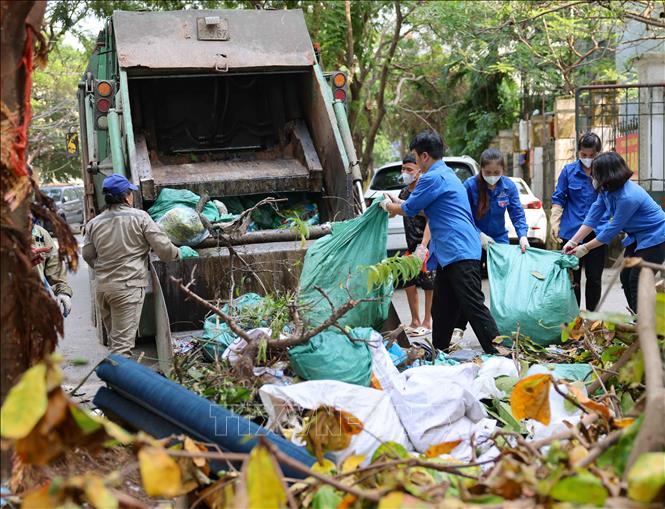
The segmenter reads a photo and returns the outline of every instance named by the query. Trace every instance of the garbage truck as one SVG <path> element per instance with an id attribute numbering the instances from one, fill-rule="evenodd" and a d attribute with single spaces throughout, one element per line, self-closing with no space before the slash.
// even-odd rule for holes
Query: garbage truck
<path id="1" fill-rule="evenodd" d="M 167 12 L 114 12 L 99 35 L 78 91 L 81 156 L 85 188 L 85 217 L 89 220 L 104 209 L 102 181 L 110 172 L 121 173 L 138 186 L 133 205 L 148 211 L 163 189 L 187 189 L 199 195 L 228 202 L 233 199 L 273 197 L 291 202 L 302 201 L 316 205 L 321 224 L 350 218 L 364 208 L 360 170 L 345 113 L 346 76 L 342 73 L 324 73 L 300 10 L 183 10 Z M 307 246 L 292 228 L 245 233 L 224 244 L 212 237 L 196 248 L 200 257 L 165 263 L 151 258 L 152 287 L 148 289 L 138 336 L 155 337 L 161 365 L 169 366 L 172 332 L 200 329 L 206 311 L 197 303 L 186 300 L 171 277 L 194 281 L 190 288 L 206 300 L 222 303 L 237 289 L 262 292 L 293 288 L 298 282 L 298 269 Z M 309 228 L 309 241 L 328 232 L 324 225 Z M 106 340 L 96 309 L 92 314 L 101 342 Z"/>

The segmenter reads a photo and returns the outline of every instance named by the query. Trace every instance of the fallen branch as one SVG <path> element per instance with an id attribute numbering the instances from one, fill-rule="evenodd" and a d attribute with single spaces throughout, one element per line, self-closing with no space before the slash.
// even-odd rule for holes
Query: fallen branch
<path id="1" fill-rule="evenodd" d="M 663 382 L 663 368 L 657 338 L 655 309 L 656 305 L 655 276 L 653 271 L 649 268 L 642 268 L 640 272 L 638 291 L 638 323 L 639 341 L 644 361 L 644 365 L 646 392 L 646 402 L 643 422 L 635 439 L 626 467 L 624 475 L 628 474 L 630 468 L 642 453 L 659 451 L 665 448 L 665 429 L 662 425 L 662 420 L 665 413 L 665 388 Z"/>
<path id="2" fill-rule="evenodd" d="M 592 394 L 597 390 L 613 376 L 615 376 L 613 372 L 617 372 L 625 365 L 629 362 L 635 352 L 640 348 L 640 341 L 634 341 L 624 352 L 621 356 L 612 366 L 612 373 L 605 370 L 604 371 L 600 378 L 592 382 L 587 389 L 588 393 Z"/>
<path id="3" fill-rule="evenodd" d="M 583 458 L 574 465 L 575 468 L 582 468 L 586 467 L 592 463 L 604 452 L 611 446 L 615 444 L 621 437 L 625 429 L 619 429 L 611 432 L 596 444 L 586 457 Z"/>

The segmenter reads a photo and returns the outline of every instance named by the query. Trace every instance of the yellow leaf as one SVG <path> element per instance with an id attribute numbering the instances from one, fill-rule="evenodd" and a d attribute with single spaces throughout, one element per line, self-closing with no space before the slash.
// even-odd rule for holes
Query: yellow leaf
<path id="1" fill-rule="evenodd" d="M 324 458 L 322 463 L 318 461 L 311 466 L 311 470 L 317 473 L 322 474 L 330 474 L 336 469 L 336 465 L 328 459 Z"/>
<path id="2" fill-rule="evenodd" d="M 46 387 L 46 365 L 40 362 L 26 371 L 16 385 L 10 390 L 0 411 L 0 435 L 7 439 L 19 439 L 27 436 L 45 413 L 47 408 L 48 401 Z"/>
<path id="3" fill-rule="evenodd" d="M 181 475 L 181 471 L 176 461 L 163 449 L 152 447 L 142 447 L 138 454 L 139 464 L 142 482 L 145 491 L 149 496 L 170 498 L 182 494 Z"/>
<path id="4" fill-rule="evenodd" d="M 195 454 L 199 454 L 202 452 L 208 452 L 206 447 L 197 445 L 190 437 L 185 437 L 184 444 L 184 449 L 189 452 Z M 201 468 L 205 467 L 206 463 L 206 459 L 200 456 L 192 458 L 194 465 Z"/>
<path id="5" fill-rule="evenodd" d="M 588 454 L 588 450 L 581 445 L 577 444 L 568 452 L 570 464 L 574 465 L 578 463 L 585 458 Z"/>
<path id="6" fill-rule="evenodd" d="M 625 428 L 631 425 L 635 420 L 634 418 L 623 418 L 619 419 L 614 419 L 613 424 L 618 428 Z"/>
<path id="7" fill-rule="evenodd" d="M 198 494 L 200 498 L 202 498 L 210 509 L 224 509 L 233 507 L 234 497 L 234 483 L 227 478 L 222 478 L 204 489 Z"/>
<path id="8" fill-rule="evenodd" d="M 511 409 L 514 417 L 519 420 L 528 418 L 536 420 L 546 425 L 549 424 L 551 416 L 549 402 L 549 392 L 551 380 L 551 376 L 547 374 L 536 374 L 527 377 L 519 381 L 514 387 L 510 399 Z"/>
<path id="9" fill-rule="evenodd" d="M 456 441 L 445 442 L 433 445 L 429 447 L 425 453 L 425 457 L 432 458 L 437 457 L 444 454 L 448 454 L 458 446 L 461 442 L 461 440 L 454 440 Z"/>
<path id="10" fill-rule="evenodd" d="M 63 494 L 62 490 L 51 490 L 51 484 L 46 484 L 46 485 L 30 491 L 24 495 L 21 506 L 24 509 L 48 509 L 60 507 L 63 501 Z"/>
<path id="11" fill-rule="evenodd" d="M 350 472 L 357 469 L 365 460 L 365 455 L 353 455 L 346 458 L 343 463 L 341 469 L 343 473 Z"/>
<path id="12" fill-rule="evenodd" d="M 93 474 L 88 474 L 85 480 L 84 491 L 88 502 L 96 509 L 117 509 L 119 505 L 118 501 L 116 498 L 106 486 L 102 478 Z"/>
<path id="13" fill-rule="evenodd" d="M 248 459 L 246 484 L 250 508 L 257 508 L 268 509 L 285 507 L 287 503 L 287 497 L 284 485 L 279 471 L 276 464 L 267 448 L 260 444 L 253 448 Z"/>
<path id="14" fill-rule="evenodd" d="M 402 492 L 394 491 L 382 497 L 376 509 L 406 509 L 429 508 L 433 506 L 417 498 Z"/>

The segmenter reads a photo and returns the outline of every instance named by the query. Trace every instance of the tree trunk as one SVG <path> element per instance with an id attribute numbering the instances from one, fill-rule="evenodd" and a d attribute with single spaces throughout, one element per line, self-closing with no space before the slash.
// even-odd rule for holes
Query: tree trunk
<path id="1" fill-rule="evenodd" d="M 375 143 L 377 135 L 386 112 L 385 105 L 385 91 L 389 72 L 391 68 L 391 64 L 401 37 L 401 30 L 403 21 L 403 17 L 399 0 L 394 3 L 396 16 L 393 35 L 391 41 L 390 47 L 383 64 L 380 75 L 379 88 L 376 95 L 376 115 L 371 123 L 365 142 L 363 153 L 361 160 L 361 168 L 363 175 L 365 180 L 373 163 L 373 147 Z"/>
<path id="2" fill-rule="evenodd" d="M 21 2 L 1 2 L 0 9 L 1 32 L 0 49 L 2 74 L 1 87 L 3 138 L 2 170 L 3 183 L 2 196 L 7 191 L 4 187 L 6 177 L 14 174 L 14 169 L 10 167 L 11 163 L 5 152 L 14 140 L 10 133 L 3 132 L 13 123 L 20 125 L 27 113 L 24 109 L 26 80 L 28 75 L 22 61 L 27 34 L 28 25 L 39 31 L 45 11 L 45 1 L 23 1 Z M 24 354 L 26 349 L 20 348 L 22 339 L 15 336 L 4 319 L 0 325 L 0 339 L 2 347 L 2 371 L 1 390 L 2 400 L 19 375 L 27 368 L 28 359 Z M 28 226 L 28 201 L 24 201 L 12 210 L 7 207 L 3 197 L 2 210 L 2 220 L 3 226 L 10 224 L 29 235 Z M 10 275 L 7 270 L 13 253 L 3 249 L 1 255 L 0 291 L 3 297 L 1 304 L 3 317 L 8 307 L 15 305 L 15 301 L 9 296 Z M 12 122 L 7 116 L 10 112 L 16 115 Z"/>

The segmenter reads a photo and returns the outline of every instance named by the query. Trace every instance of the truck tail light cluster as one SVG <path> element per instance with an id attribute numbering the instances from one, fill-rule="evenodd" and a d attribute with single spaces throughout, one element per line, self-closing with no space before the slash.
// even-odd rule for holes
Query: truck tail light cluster
<path id="1" fill-rule="evenodd" d="M 333 95 L 334 99 L 343 102 L 345 106 L 347 105 L 348 91 L 348 79 L 346 73 L 339 71 L 337 71 L 332 74 L 332 80 L 331 78 Z"/>
<path id="2" fill-rule="evenodd" d="M 95 122 L 95 128 L 105 130 L 108 128 L 108 120 L 107 116 L 108 112 L 113 106 L 115 91 L 115 84 L 113 81 L 105 80 L 95 80 L 94 87 Z"/>

